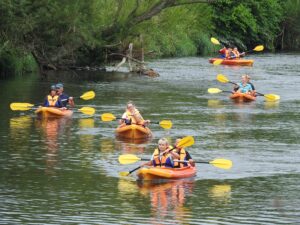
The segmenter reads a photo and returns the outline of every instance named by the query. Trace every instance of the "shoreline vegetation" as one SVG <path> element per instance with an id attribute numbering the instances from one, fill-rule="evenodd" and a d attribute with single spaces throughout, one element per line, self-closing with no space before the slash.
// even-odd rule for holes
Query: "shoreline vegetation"
<path id="1" fill-rule="evenodd" d="M 214 46 L 210 41 L 211 36 L 216 37 L 226 45 L 234 45 L 243 51 L 250 49 L 259 44 L 263 44 L 268 51 L 300 51 L 300 0 L 243 0 L 239 1 L 229 0 L 155 0 L 151 1 L 143 0 L 123 0 L 106 1 L 102 0 L 78 1 L 77 2 L 56 0 L 50 1 L 43 0 L 39 1 L 29 0 L 16 1 L 10 0 L 3 0 L 0 4 L 1 19 L 0 24 L 0 77 L 16 75 L 38 70 L 43 73 L 49 70 L 61 70 L 79 68 L 103 66 L 112 62 L 120 62 L 125 55 L 144 62 L 144 58 L 178 57 L 213 54 L 217 52 L 219 46 Z M 135 46 L 128 56 L 128 51 L 131 42 Z"/>

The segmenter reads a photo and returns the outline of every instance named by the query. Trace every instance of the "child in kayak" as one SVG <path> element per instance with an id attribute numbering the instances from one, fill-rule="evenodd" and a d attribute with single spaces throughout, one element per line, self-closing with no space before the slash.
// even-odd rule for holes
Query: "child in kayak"
<path id="1" fill-rule="evenodd" d="M 247 75 L 242 75 L 242 78 L 241 83 L 239 83 L 235 85 L 233 90 L 234 92 L 245 93 L 251 94 L 253 90 L 251 85 L 248 82 Z"/>
<path id="2" fill-rule="evenodd" d="M 55 85 L 56 87 L 57 93 L 59 97 L 59 99 L 61 102 L 63 106 L 64 107 L 66 108 L 68 104 L 72 107 L 76 106 L 75 105 L 74 102 L 73 97 L 68 96 L 65 92 L 64 94 L 64 87 L 62 83 L 59 83 Z"/>
<path id="3" fill-rule="evenodd" d="M 168 140 L 164 138 L 163 138 L 158 141 L 158 148 L 155 149 L 152 155 L 151 160 L 151 161 L 144 164 L 142 165 L 145 165 L 157 167 L 157 166 L 162 167 L 162 166 L 167 167 L 173 168 L 174 166 L 174 160 L 172 159 L 179 159 L 179 155 L 173 150 L 172 146 L 169 146 Z"/>
<path id="4" fill-rule="evenodd" d="M 63 106 L 60 100 L 59 101 L 59 96 L 57 94 L 55 85 L 52 85 L 50 89 L 49 94 L 45 99 L 43 105 L 45 107 L 55 107 L 59 108 L 63 107 Z"/>
<path id="5" fill-rule="evenodd" d="M 230 58 L 233 59 L 238 59 L 244 56 L 245 56 L 245 52 L 241 53 L 239 52 L 237 47 L 234 47 L 232 51 L 232 54 Z"/>
<path id="6" fill-rule="evenodd" d="M 176 153 L 179 155 L 179 159 L 177 160 L 183 161 L 187 161 L 185 162 L 174 162 L 174 168 L 188 167 L 187 166 L 189 165 L 194 167 L 195 166 L 195 162 L 194 161 L 187 150 L 176 145 L 182 140 L 179 138 L 180 139 L 176 139 L 175 145 L 176 149 Z"/>
<path id="7" fill-rule="evenodd" d="M 135 106 L 133 102 L 131 101 L 130 101 L 127 103 L 126 110 L 122 116 L 122 118 L 119 122 L 120 124 L 124 123 L 127 125 L 136 124 L 145 126 L 149 124 L 150 122 L 150 120 L 144 120 L 142 116 Z"/>

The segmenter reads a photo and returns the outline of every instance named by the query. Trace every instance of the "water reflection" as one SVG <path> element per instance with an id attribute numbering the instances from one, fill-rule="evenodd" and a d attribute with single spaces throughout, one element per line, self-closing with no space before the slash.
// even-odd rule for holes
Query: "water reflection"
<path id="1" fill-rule="evenodd" d="M 219 184 L 217 185 L 213 185 L 209 190 L 209 196 L 215 200 L 221 202 L 225 203 L 229 203 L 231 198 L 231 185 L 227 184 Z"/>
<path id="2" fill-rule="evenodd" d="M 224 106 L 223 102 L 221 100 L 215 99 L 209 99 L 207 103 L 207 106 L 210 108 L 223 108 Z"/>
<path id="3" fill-rule="evenodd" d="M 191 210 L 185 206 L 186 197 L 192 194 L 195 184 L 194 180 L 179 180 L 177 181 L 159 184 L 147 183 L 138 183 L 139 191 L 142 195 L 150 197 L 151 206 L 151 210 L 153 215 L 153 218 L 160 219 L 160 220 L 171 216 L 174 221 L 177 221 L 182 224 L 188 223 L 187 215 L 191 214 Z"/>
<path id="4" fill-rule="evenodd" d="M 26 115 L 25 116 L 21 116 L 12 118 L 10 120 L 10 133 L 12 138 L 17 141 L 21 141 L 25 138 L 29 138 L 27 137 L 32 124 L 33 120 L 30 116 Z"/>
<path id="5" fill-rule="evenodd" d="M 55 172 L 54 167 L 57 165 L 58 161 L 59 142 L 58 141 L 59 137 L 64 136 L 68 133 L 66 129 L 64 128 L 68 127 L 71 122 L 71 118 L 52 118 L 48 117 L 50 118 L 37 119 L 35 125 L 36 123 L 36 127 L 42 130 L 43 135 L 45 139 L 46 149 L 47 153 L 46 154 L 46 174 L 55 174 Z"/>

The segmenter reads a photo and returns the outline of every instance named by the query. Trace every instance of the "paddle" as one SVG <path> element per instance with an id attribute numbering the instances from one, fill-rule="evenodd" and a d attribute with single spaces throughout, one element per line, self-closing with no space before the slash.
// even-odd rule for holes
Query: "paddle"
<path id="1" fill-rule="evenodd" d="M 101 120 L 105 122 L 111 121 L 119 119 L 124 120 L 123 118 L 119 117 L 115 117 L 113 114 L 109 113 L 105 113 L 101 115 Z M 158 124 L 163 128 L 166 129 L 171 129 L 172 125 L 172 122 L 169 120 L 163 120 L 161 121 L 152 121 L 149 123 Z"/>
<path id="2" fill-rule="evenodd" d="M 259 95 L 257 96 L 263 96 L 267 99 L 266 100 L 272 101 L 276 101 L 280 99 L 280 96 L 275 94 L 263 94 L 259 92 L 257 92 L 255 93 Z M 234 82 L 232 82 L 226 77 L 226 76 L 222 74 L 218 74 L 217 76 L 217 80 L 222 83 L 230 83 L 236 85 L 238 84 Z"/>
<path id="3" fill-rule="evenodd" d="M 208 91 L 208 93 L 213 94 L 215 94 L 223 92 L 228 93 L 232 93 L 232 91 L 225 91 L 218 88 L 210 88 L 206 91 Z"/>
<path id="4" fill-rule="evenodd" d="M 211 161 L 195 161 L 195 163 L 199 163 L 210 164 L 218 168 L 225 169 L 230 169 L 232 166 L 232 161 L 227 159 L 215 159 Z M 176 162 L 188 163 L 190 161 L 182 160 L 173 160 Z"/>
<path id="5" fill-rule="evenodd" d="M 22 111 L 29 110 L 33 107 L 35 106 L 39 106 L 40 104 L 23 103 L 11 103 L 10 106 L 11 110 L 17 110 Z M 93 91 L 89 91 L 87 92 L 86 92 L 79 97 L 79 98 L 83 99 L 84 100 L 89 100 L 94 98 L 95 96 L 95 92 Z M 74 97 L 77 98 L 78 98 L 78 97 Z M 65 101 L 68 99 L 64 100 Z"/>
<path id="6" fill-rule="evenodd" d="M 232 161 L 227 159 L 215 159 L 211 161 L 195 161 L 195 163 L 211 164 L 212 165 L 219 168 L 224 169 L 230 169 L 232 166 Z M 150 161 L 147 159 L 140 158 L 135 155 L 131 154 L 125 154 L 127 155 L 123 155 L 119 156 L 119 163 L 122 164 L 131 164 L 140 161 Z M 174 162 L 187 163 L 190 161 L 184 160 L 174 160 Z"/>
<path id="7" fill-rule="evenodd" d="M 212 39 L 210 39 L 212 43 L 216 45 L 220 45 L 220 43 L 216 38 L 212 37 L 210 38 Z"/>
<path id="8" fill-rule="evenodd" d="M 10 105 L 10 109 L 14 111 L 25 111 L 35 109 L 37 109 L 34 104 L 26 103 L 11 103 Z M 84 107 L 77 109 L 77 110 L 85 114 L 90 115 L 94 115 L 95 111 L 95 109 L 91 107 Z"/>
<path id="9" fill-rule="evenodd" d="M 187 136 L 183 138 L 182 138 L 176 146 L 168 150 L 168 151 L 172 151 L 173 150 L 177 147 L 183 148 L 184 147 L 188 147 L 194 144 L 194 138 L 191 136 Z M 119 162 L 123 164 L 128 164 L 136 162 L 141 160 L 143 160 L 135 156 L 135 158 L 131 156 L 120 156 L 119 158 Z M 129 172 L 125 171 L 119 173 L 120 176 L 127 176 L 134 172 L 135 171 L 143 167 L 143 165 L 140 165 L 140 166 L 130 171 Z"/>

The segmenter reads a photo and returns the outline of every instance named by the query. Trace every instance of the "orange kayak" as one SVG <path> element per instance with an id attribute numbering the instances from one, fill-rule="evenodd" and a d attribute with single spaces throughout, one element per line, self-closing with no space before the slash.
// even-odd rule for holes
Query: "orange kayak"
<path id="1" fill-rule="evenodd" d="M 238 59 L 224 59 L 221 64 L 225 65 L 229 65 L 246 66 L 252 66 L 254 62 L 254 60 Z M 222 59 L 220 58 L 212 58 L 208 60 L 210 61 L 208 62 L 212 63 L 217 60 Z"/>
<path id="2" fill-rule="evenodd" d="M 256 100 L 256 97 L 250 94 L 243 93 L 239 93 L 237 92 L 235 93 L 230 95 L 230 98 L 234 100 L 234 101 L 241 102 L 247 102 Z"/>
<path id="3" fill-rule="evenodd" d="M 138 170 L 137 175 L 139 180 L 149 181 L 153 180 L 162 179 L 178 179 L 194 177 L 196 174 L 196 167 L 186 166 L 188 167 L 176 168 L 154 167 L 144 168 Z"/>
<path id="4" fill-rule="evenodd" d="M 43 117 L 70 117 L 73 113 L 73 111 L 71 110 L 66 109 L 64 110 L 54 107 L 39 107 L 35 112 L 38 116 Z"/>
<path id="5" fill-rule="evenodd" d="M 117 128 L 115 132 L 118 137 L 129 139 L 144 139 L 148 138 L 152 136 L 152 134 L 151 130 L 147 127 L 146 127 L 139 125 L 133 124 L 129 125 L 123 124 Z"/>

